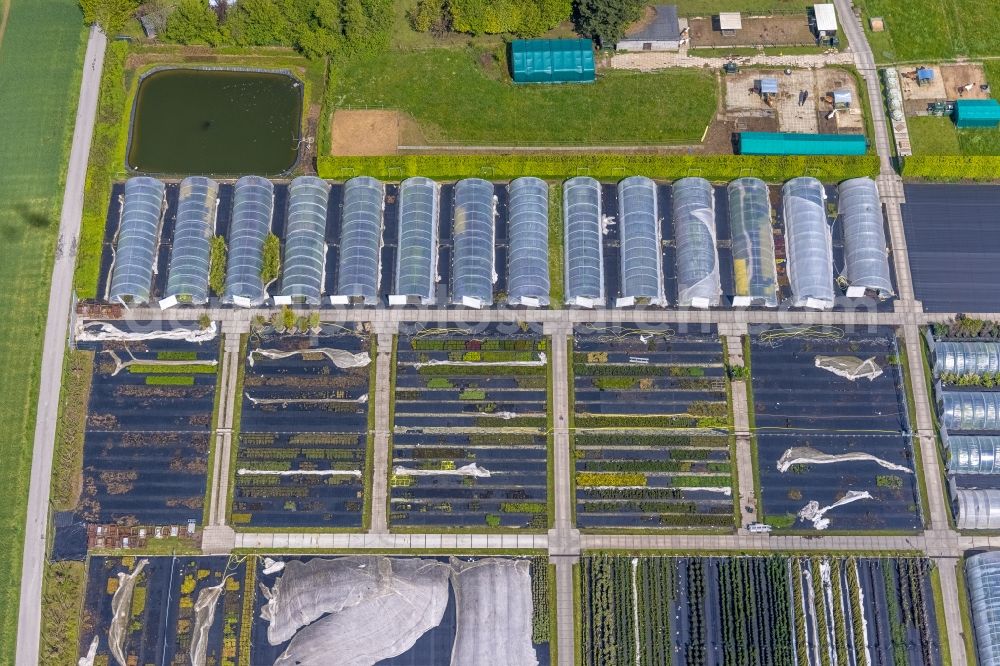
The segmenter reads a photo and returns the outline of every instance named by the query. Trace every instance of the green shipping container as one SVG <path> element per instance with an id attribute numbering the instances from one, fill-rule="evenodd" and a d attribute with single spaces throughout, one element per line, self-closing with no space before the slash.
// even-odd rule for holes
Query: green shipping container
<path id="1" fill-rule="evenodd" d="M 953 113 L 953 118 L 956 126 L 960 128 L 996 128 L 1000 122 L 1000 103 L 995 99 L 963 99 L 957 101 Z"/>
<path id="2" fill-rule="evenodd" d="M 515 83 L 546 83 L 591 82 L 595 81 L 595 68 L 592 41 L 585 39 L 535 39 L 533 40 L 514 40 L 510 46 L 511 75 Z"/>
<path id="3" fill-rule="evenodd" d="M 867 141 L 863 134 L 812 134 L 753 132 L 740 132 L 739 137 L 739 153 L 747 155 L 864 155 L 867 151 Z"/>

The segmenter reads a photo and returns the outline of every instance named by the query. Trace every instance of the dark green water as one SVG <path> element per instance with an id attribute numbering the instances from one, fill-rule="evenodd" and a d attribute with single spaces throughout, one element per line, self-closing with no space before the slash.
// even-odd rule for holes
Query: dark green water
<path id="1" fill-rule="evenodd" d="M 172 69 L 153 73 L 141 82 L 137 97 L 128 162 L 131 167 L 143 172 L 180 175 L 200 174 L 205 175 L 278 174 L 290 168 L 295 162 L 300 134 L 302 106 L 301 83 L 285 74 L 231 71 Z"/>

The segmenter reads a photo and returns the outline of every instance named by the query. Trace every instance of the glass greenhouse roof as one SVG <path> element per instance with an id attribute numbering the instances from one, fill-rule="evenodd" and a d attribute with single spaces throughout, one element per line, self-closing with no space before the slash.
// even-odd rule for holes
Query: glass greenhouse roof
<path id="1" fill-rule="evenodd" d="M 524 304 L 542 306 L 549 306 L 548 237 L 548 185 L 538 178 L 524 177 L 512 181 L 509 186 L 509 209 L 508 232 L 509 239 L 508 260 L 508 303 L 515 305 Z"/>
<path id="2" fill-rule="evenodd" d="M 711 183 L 701 178 L 684 178 L 674 183 L 672 189 L 672 202 L 675 240 L 677 248 L 676 263 L 678 286 L 678 305 L 682 307 L 706 307 L 719 305 L 721 296 L 721 284 L 717 254 L 714 191 Z"/>
<path id="3" fill-rule="evenodd" d="M 234 190 L 234 203 L 228 243 L 228 261 L 223 302 L 256 307 L 264 302 L 267 296 L 261 276 L 264 241 L 270 232 L 273 207 L 273 186 L 269 180 L 256 176 L 245 176 L 236 182 Z"/>
<path id="4" fill-rule="evenodd" d="M 950 456 L 948 462 L 948 471 L 953 474 L 1000 474 L 1000 436 L 951 436 L 943 429 L 942 436 L 943 443 L 950 451 Z"/>
<path id="5" fill-rule="evenodd" d="M 367 304 L 377 303 L 380 277 L 380 258 L 382 242 L 382 220 L 384 205 L 384 186 L 380 181 L 369 177 L 357 177 L 345 182 L 343 190 L 343 206 L 338 273 L 337 295 L 361 299 Z"/>
<path id="6" fill-rule="evenodd" d="M 969 556 L 965 562 L 967 585 L 970 599 L 976 649 L 980 666 L 1000 666 L 1000 551 L 986 551 Z M 973 655 L 968 655 L 969 662 L 973 662 Z"/>
<path id="7" fill-rule="evenodd" d="M 962 530 L 1000 529 L 1000 489 L 957 489 L 955 498 L 958 509 L 956 519 L 957 529 Z"/>
<path id="8" fill-rule="evenodd" d="M 963 374 L 972 374 L 995 373 L 1000 372 L 1000 342 L 978 341 L 934 341 L 931 348 L 934 361 L 934 374 L 948 373 Z"/>
<path id="9" fill-rule="evenodd" d="M 148 177 L 135 177 L 126 181 L 120 224 L 116 237 L 114 260 L 109 297 L 110 301 L 130 305 L 140 305 L 149 302 L 161 227 L 165 187 L 161 181 Z"/>
<path id="10" fill-rule="evenodd" d="M 565 182 L 563 188 L 563 209 L 565 245 L 565 274 L 564 278 L 567 304 L 576 304 L 578 298 L 597 302 L 603 306 L 605 299 L 603 256 L 603 239 L 601 219 L 601 185 L 597 180 L 587 177 L 576 177 Z"/>
<path id="11" fill-rule="evenodd" d="M 869 178 L 856 178 L 842 182 L 839 187 L 839 211 L 844 229 L 845 263 L 844 275 L 850 286 L 876 291 L 882 299 L 893 295 L 880 197 L 875 182 Z"/>
<path id="12" fill-rule="evenodd" d="M 787 251 L 787 271 L 790 283 L 794 306 L 821 309 L 830 309 L 834 302 L 834 292 L 832 268 L 832 239 L 825 208 L 826 195 L 822 183 L 813 178 L 802 177 L 789 180 L 782 188 Z"/>
<path id="13" fill-rule="evenodd" d="M 435 287 L 437 276 L 438 244 L 438 228 L 440 185 L 429 178 L 413 177 L 402 181 L 399 191 L 398 246 L 396 279 L 394 294 L 401 296 L 417 298 L 423 304 L 433 304 L 435 297 Z"/>
<path id="14" fill-rule="evenodd" d="M 734 305 L 741 306 L 752 305 L 778 307 L 777 274 L 774 241 L 771 219 L 771 209 L 768 188 L 764 181 L 754 178 L 741 178 L 731 182 L 727 188 L 729 218 L 732 236 L 732 246 L 734 281 Z"/>
<path id="15" fill-rule="evenodd" d="M 1000 392 L 980 391 L 963 391 L 941 390 L 939 394 L 939 403 L 941 410 L 941 422 L 950 432 L 966 430 L 971 431 L 985 431 L 1000 430 Z"/>
<path id="16" fill-rule="evenodd" d="M 454 199 L 452 301 L 456 304 L 478 307 L 493 305 L 493 285 L 496 279 L 494 263 L 496 203 L 493 186 L 489 181 L 471 178 L 459 181 L 455 186 Z"/>
<path id="17" fill-rule="evenodd" d="M 622 180 L 618 186 L 621 251 L 621 297 L 658 305 L 666 305 L 665 291 L 662 270 L 662 256 L 656 185 L 651 179 L 640 176 L 634 176 Z"/>
<path id="18" fill-rule="evenodd" d="M 172 296 L 194 304 L 203 304 L 207 302 L 211 243 L 214 234 L 218 197 L 218 183 L 208 178 L 197 176 L 185 178 L 180 184 L 179 198 L 170 259 L 166 296 Z"/>
<path id="19" fill-rule="evenodd" d="M 327 211 L 330 187 L 324 180 L 311 176 L 302 176 L 293 180 L 289 186 L 288 209 L 285 227 L 285 240 L 281 295 L 311 305 L 318 305 L 321 299 L 324 281 L 327 246 L 325 240 Z"/>

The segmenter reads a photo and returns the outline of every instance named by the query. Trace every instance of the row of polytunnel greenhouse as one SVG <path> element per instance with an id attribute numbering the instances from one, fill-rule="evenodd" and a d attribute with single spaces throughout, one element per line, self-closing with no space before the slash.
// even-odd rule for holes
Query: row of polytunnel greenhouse
<path id="1" fill-rule="evenodd" d="M 982 483 L 962 481 L 962 488 L 954 477 L 980 477 L 1000 474 L 1000 392 L 950 386 L 946 388 L 940 380 L 936 389 L 941 428 L 941 442 L 946 452 L 948 474 L 953 475 L 952 488 L 957 524 L 960 529 L 1000 529 L 1000 490 L 990 487 L 979 487 Z M 928 340 L 933 374 L 940 379 L 947 376 L 992 375 L 1000 371 L 1000 343 L 985 341 L 937 340 L 928 332 Z"/>
<path id="2" fill-rule="evenodd" d="M 581 176 L 563 183 L 564 272 L 566 304 L 586 307 L 603 306 L 607 301 L 604 267 L 605 237 L 611 225 L 618 224 L 619 306 L 666 305 L 662 220 L 668 216 L 673 220 L 678 307 L 719 307 L 722 294 L 717 236 L 715 187 L 708 181 L 694 176 L 673 182 L 670 211 L 660 210 L 657 182 L 635 175 L 617 183 L 617 220 L 604 215 L 601 182 Z M 394 284 L 381 286 L 386 186 L 372 177 L 357 177 L 343 183 L 335 287 L 331 303 L 375 305 L 387 290 L 390 304 L 435 304 L 437 295 L 441 185 L 429 178 L 413 177 L 400 183 L 397 199 L 398 232 Z M 273 292 L 277 303 L 320 304 L 325 295 L 329 183 L 315 177 L 298 177 L 289 184 L 281 276 L 274 291 L 263 280 L 264 248 L 275 212 L 273 183 L 250 175 L 235 182 L 223 302 L 245 306 L 262 305 Z M 833 306 L 835 293 L 832 240 L 824 185 L 812 178 L 795 178 L 782 187 L 789 287 L 794 306 L 824 309 Z M 494 183 L 470 177 L 454 185 L 450 293 L 450 303 L 478 308 L 492 306 L 497 275 L 495 256 L 498 207 Z M 733 306 L 778 306 L 779 287 L 769 187 L 757 178 L 741 178 L 728 184 L 728 223 L 732 232 Z M 143 304 L 150 301 L 166 198 L 163 182 L 139 176 L 126 182 L 108 299 L 125 304 Z M 548 248 L 548 183 L 525 176 L 508 183 L 507 302 L 512 305 L 547 306 L 550 300 Z M 208 177 L 190 177 L 181 182 L 164 298 L 175 303 L 203 304 L 208 301 L 211 248 L 220 186 Z M 880 203 L 873 180 L 853 179 L 840 184 L 840 218 L 844 226 L 845 265 L 841 277 L 850 289 L 889 298 L 892 290 Z"/>

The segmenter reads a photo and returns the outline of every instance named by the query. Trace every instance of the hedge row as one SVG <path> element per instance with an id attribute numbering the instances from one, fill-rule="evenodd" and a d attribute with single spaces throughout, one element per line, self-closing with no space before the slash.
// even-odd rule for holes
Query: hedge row
<path id="1" fill-rule="evenodd" d="M 508 179 L 529 175 L 549 179 L 564 179 L 580 175 L 587 175 L 604 180 L 617 180 L 630 175 L 643 175 L 660 180 L 672 180 L 688 176 L 701 176 L 715 182 L 728 181 L 744 176 L 753 176 L 772 182 L 781 182 L 797 176 L 810 175 L 827 182 L 862 176 L 876 177 L 879 170 L 878 157 L 873 155 L 844 157 L 838 156 L 774 156 L 613 154 L 477 154 L 473 155 L 409 155 L 366 157 L 321 156 L 317 158 L 318 175 L 335 181 L 362 174 L 391 181 L 418 175 L 443 180 L 453 180 L 468 177 Z"/>
<path id="2" fill-rule="evenodd" d="M 911 156 L 903 159 L 902 175 L 907 178 L 917 178 L 935 181 L 958 181 L 962 180 L 977 181 L 1000 181 L 1000 156 L 995 155 L 985 156 L 936 156 Z"/>

